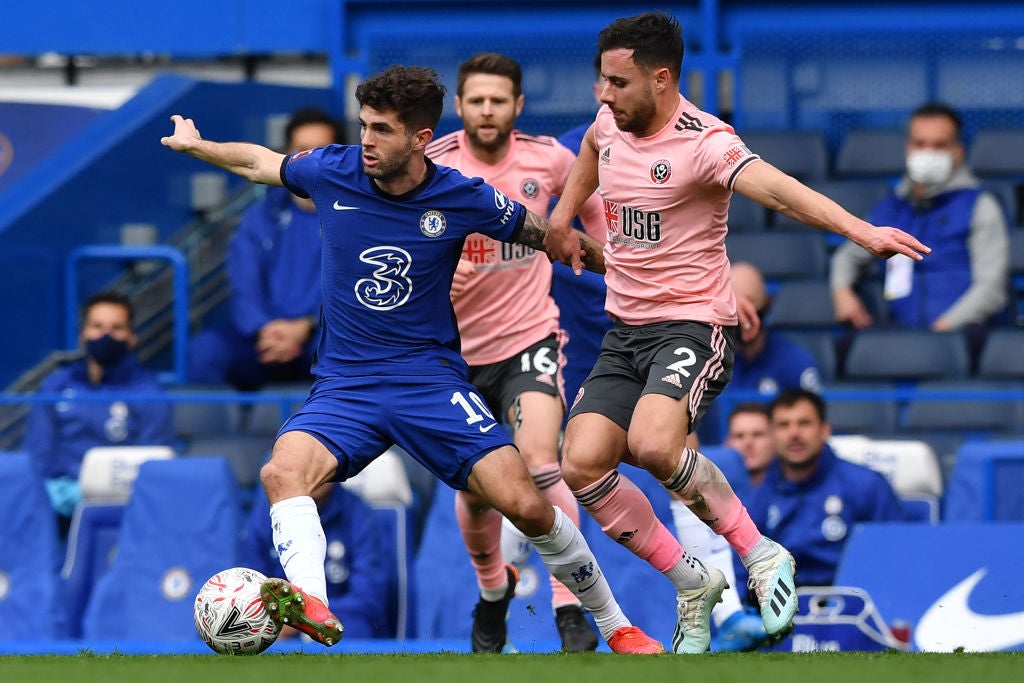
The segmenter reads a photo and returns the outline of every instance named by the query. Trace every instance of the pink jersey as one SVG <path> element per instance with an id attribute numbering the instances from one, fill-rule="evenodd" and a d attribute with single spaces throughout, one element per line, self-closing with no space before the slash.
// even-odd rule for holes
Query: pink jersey
<path id="1" fill-rule="evenodd" d="M 473 234 L 466 239 L 462 256 L 477 267 L 463 294 L 454 301 L 462 344 L 462 355 L 470 366 L 485 365 L 505 360 L 559 330 L 558 309 L 550 294 L 552 266 L 544 253 L 522 245 L 502 243 L 480 234 Z M 546 216 L 551 198 L 560 194 L 576 156 L 550 136 L 534 136 L 513 130 L 508 153 L 498 164 L 490 165 L 474 157 L 468 149 L 463 130 L 439 138 L 428 146 L 427 155 L 436 163 L 456 168 L 468 177 L 481 177 L 538 215 Z M 604 237 L 601 200 L 594 194 L 580 212 L 587 231 Z"/>
<path id="2" fill-rule="evenodd" d="M 593 126 L 598 153 L 599 184 L 608 223 L 608 239 L 605 248 L 607 295 L 606 306 L 608 313 L 630 325 L 685 320 L 732 326 L 737 323 L 736 304 L 725 245 L 729 204 L 735 178 L 756 159 L 729 125 L 702 111 L 680 95 L 680 103 L 670 122 L 657 134 L 643 138 L 619 130 L 608 107 L 602 107 Z"/>

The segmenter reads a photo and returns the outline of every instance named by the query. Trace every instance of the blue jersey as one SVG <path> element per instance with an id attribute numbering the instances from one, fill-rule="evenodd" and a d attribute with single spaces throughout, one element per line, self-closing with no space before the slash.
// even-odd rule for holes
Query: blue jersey
<path id="1" fill-rule="evenodd" d="M 110 401 L 64 401 L 53 404 L 35 404 L 31 407 L 21 448 L 32 456 L 33 462 L 44 478 L 69 477 L 77 479 L 85 452 L 95 446 L 172 445 L 174 438 L 172 412 L 170 403 L 131 403 L 131 392 L 156 392 L 162 390 L 154 373 L 141 367 L 131 354 L 118 363 L 105 369 L 100 385 L 93 385 L 88 378 L 87 363 L 84 359 L 55 370 L 43 380 L 39 389 L 40 393 L 58 393 L 73 399 L 76 395 L 109 392 Z"/>
<path id="2" fill-rule="evenodd" d="M 774 332 L 768 332 L 762 353 L 753 360 L 749 360 L 737 351 L 729 388 L 735 389 L 753 390 L 766 395 L 773 395 L 784 389 L 800 388 L 820 394 L 822 389 L 820 376 L 813 355 L 803 347 Z"/>
<path id="3" fill-rule="evenodd" d="M 903 515 L 899 501 L 890 485 L 881 474 L 869 468 L 841 459 L 826 445 L 816 472 L 806 481 L 794 484 L 783 477 L 778 461 L 770 464 L 762 484 L 744 501 L 752 519 L 764 533 L 790 550 L 797 563 L 797 585 L 831 585 L 847 538 L 857 523 L 903 521 Z"/>
<path id="4" fill-rule="evenodd" d="M 314 372 L 320 378 L 400 372 L 404 375 L 431 375 L 443 364 L 463 368 L 457 325 L 450 299 L 450 287 L 465 237 L 476 231 L 500 241 L 513 241 L 525 221 L 526 209 L 479 178 L 469 179 L 453 169 L 435 165 L 427 158 L 428 177 L 410 192 L 395 197 L 384 192 L 363 172 L 360 146 L 334 145 L 285 157 L 280 176 L 286 186 L 300 196 L 313 198 L 320 218 L 322 231 L 322 294 L 321 333 Z"/>

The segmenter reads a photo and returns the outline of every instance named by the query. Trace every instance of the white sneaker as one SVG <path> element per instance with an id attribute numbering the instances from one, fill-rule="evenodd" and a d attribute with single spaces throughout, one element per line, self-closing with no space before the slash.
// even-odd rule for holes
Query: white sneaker
<path id="1" fill-rule="evenodd" d="M 764 538 L 776 548 L 776 553 L 766 559 L 751 564 L 748 568 L 749 575 L 748 584 L 749 589 L 754 592 L 758 600 L 763 624 L 768 635 L 774 638 L 786 635 L 792 628 L 792 623 L 798 608 L 798 600 L 794 580 L 796 565 L 794 558 L 785 548 L 766 537 Z"/>
<path id="2" fill-rule="evenodd" d="M 677 654 L 700 654 L 709 650 L 711 638 L 710 621 L 712 609 L 722 600 L 721 595 L 729 586 L 724 574 L 714 566 L 704 565 L 709 575 L 709 582 L 704 586 L 696 589 L 682 590 L 677 593 L 677 608 L 678 620 L 672 637 L 672 649 Z"/>

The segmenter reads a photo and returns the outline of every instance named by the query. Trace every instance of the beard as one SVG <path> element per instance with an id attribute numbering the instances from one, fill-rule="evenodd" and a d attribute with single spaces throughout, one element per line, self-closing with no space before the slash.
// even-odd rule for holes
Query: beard
<path id="1" fill-rule="evenodd" d="M 653 93 L 649 87 L 645 87 L 643 99 L 638 102 L 633 112 L 629 115 L 622 118 L 615 118 L 615 123 L 622 132 L 636 133 L 645 131 L 653 119 L 656 113 L 656 105 Z"/>
<path id="2" fill-rule="evenodd" d="M 368 167 L 364 164 L 364 173 L 368 176 L 376 180 L 386 182 L 401 176 L 407 172 L 408 163 L 411 157 L 412 145 L 411 143 L 404 149 L 381 155 L 377 158 L 377 164 L 373 167 Z"/>
<path id="3" fill-rule="evenodd" d="M 511 129 L 496 128 L 494 139 L 488 141 L 481 139 L 478 133 L 479 129 L 467 130 L 466 134 L 472 146 L 476 147 L 490 153 L 496 152 L 502 149 L 507 143 L 511 134 Z"/>

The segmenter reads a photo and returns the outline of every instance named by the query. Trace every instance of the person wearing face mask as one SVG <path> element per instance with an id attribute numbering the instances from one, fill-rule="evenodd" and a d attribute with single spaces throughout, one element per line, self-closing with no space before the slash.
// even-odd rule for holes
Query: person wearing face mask
<path id="1" fill-rule="evenodd" d="M 83 353 L 78 359 L 58 368 L 45 378 L 39 388 L 39 393 L 60 394 L 68 399 L 54 403 L 34 403 L 30 409 L 21 449 L 28 453 L 44 480 L 62 532 L 66 534 L 74 508 L 81 499 L 79 473 L 85 452 L 95 446 L 171 445 L 174 439 L 172 411 L 169 403 L 145 402 L 131 403 L 132 392 L 154 392 L 162 390 L 154 373 L 141 367 L 133 352 L 137 340 L 133 325 L 133 306 L 127 298 L 113 292 L 101 292 L 91 297 L 83 306 L 79 339 Z M 75 396 L 100 392 L 110 393 L 110 401 L 75 401 Z"/>
<path id="2" fill-rule="evenodd" d="M 977 347 L 987 325 L 1007 304 L 1009 261 L 1007 221 L 997 198 L 982 189 L 979 181 L 965 163 L 961 116 L 945 104 L 931 103 L 919 107 L 910 117 L 906 150 L 906 172 L 893 193 L 874 207 L 868 220 L 873 224 L 897 226 L 933 247 L 930 258 L 918 263 L 898 256 L 885 263 L 884 289 L 889 323 L 897 326 L 938 331 L 964 330 Z M 830 279 L 836 318 L 860 330 L 876 322 L 853 288 L 876 259 L 856 244 L 846 242 L 833 256 Z"/>

